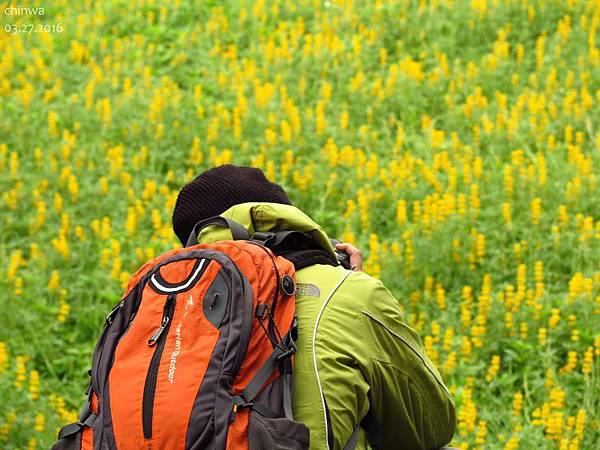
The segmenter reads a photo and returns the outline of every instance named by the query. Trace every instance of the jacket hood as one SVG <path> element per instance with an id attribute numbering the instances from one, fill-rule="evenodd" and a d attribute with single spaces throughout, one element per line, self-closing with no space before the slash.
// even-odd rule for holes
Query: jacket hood
<path id="1" fill-rule="evenodd" d="M 238 223 L 247 229 L 250 235 L 256 232 L 279 231 L 288 231 L 293 230 L 305 232 L 311 235 L 315 241 L 319 243 L 321 248 L 329 253 L 335 258 L 335 252 L 329 238 L 323 229 L 307 215 L 299 209 L 291 205 L 262 202 L 249 202 L 235 205 L 221 214 L 222 217 L 228 218 Z M 228 229 L 212 225 L 205 228 L 198 237 L 198 243 L 211 243 L 232 238 L 231 233 Z"/>

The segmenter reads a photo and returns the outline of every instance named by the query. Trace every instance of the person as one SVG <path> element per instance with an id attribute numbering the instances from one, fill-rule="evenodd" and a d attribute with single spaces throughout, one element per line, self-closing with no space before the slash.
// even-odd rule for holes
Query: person
<path id="1" fill-rule="evenodd" d="M 251 235 L 255 232 L 298 230 L 310 234 L 316 247 L 290 257 L 296 266 L 296 308 L 299 326 L 296 355 L 294 361 L 293 413 L 295 419 L 305 423 L 310 429 L 310 449 L 365 449 L 369 447 L 380 449 L 437 449 L 448 443 L 453 437 L 456 417 L 453 400 L 440 375 L 426 354 L 418 334 L 404 322 L 400 304 L 380 281 L 360 271 L 347 269 L 338 264 L 330 239 L 320 226 L 305 213 L 293 206 L 282 187 L 267 180 L 262 171 L 255 168 L 224 165 L 203 172 L 179 191 L 172 217 L 174 231 L 184 246 L 196 222 L 218 215 L 231 219 L 246 227 Z M 201 244 L 232 238 L 229 230 L 212 226 L 203 230 L 198 239 Z M 349 250 L 353 265 L 360 264 L 360 252 L 348 244 L 338 244 L 338 250 Z"/>

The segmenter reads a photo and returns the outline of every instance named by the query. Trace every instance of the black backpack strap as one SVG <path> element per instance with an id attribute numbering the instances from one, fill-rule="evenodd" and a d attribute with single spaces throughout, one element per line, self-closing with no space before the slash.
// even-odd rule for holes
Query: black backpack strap
<path id="1" fill-rule="evenodd" d="M 58 442 L 51 448 L 54 450 L 58 450 L 75 449 L 80 441 L 80 437 L 75 438 L 77 434 L 81 433 L 84 427 L 92 427 L 98 416 L 92 412 L 90 408 L 89 401 L 86 400 L 79 416 L 79 421 L 67 425 L 60 429 L 58 436 Z"/>
<path id="2" fill-rule="evenodd" d="M 299 250 L 292 250 L 283 252 L 278 254 L 293 263 L 296 271 L 309 266 L 317 264 L 336 266 L 340 263 L 327 251 L 319 249 L 303 249 Z"/>
<path id="3" fill-rule="evenodd" d="M 291 396 L 292 394 L 292 366 L 290 358 L 295 352 L 296 348 L 294 340 L 297 334 L 297 322 L 296 318 L 293 325 L 290 330 L 282 339 L 281 345 L 276 346 L 271 354 L 242 392 L 233 398 L 234 404 L 231 420 L 235 420 L 235 414 L 239 408 L 248 407 L 256 410 L 263 415 L 268 416 L 274 413 L 263 405 L 254 402 L 254 400 L 259 393 L 266 382 L 277 368 L 281 368 L 283 384 L 283 410 L 286 418 L 293 420 Z"/>
<path id="4" fill-rule="evenodd" d="M 353 433 L 348 441 L 345 446 L 343 450 L 353 450 L 355 449 L 358 442 L 359 435 L 360 431 L 360 425 L 359 425 L 354 429 Z"/>
<path id="5" fill-rule="evenodd" d="M 268 232 L 256 232 L 251 236 L 243 226 L 232 220 L 218 215 L 199 222 L 195 225 L 188 239 L 186 247 L 197 244 L 200 232 L 205 228 L 211 225 L 215 225 L 230 229 L 234 240 L 249 240 L 269 248 L 277 255 L 281 255 L 292 262 L 297 270 L 316 264 L 322 264 L 336 266 L 340 263 L 346 267 L 345 260 L 341 259 L 338 254 L 338 259 L 316 244 L 312 236 L 308 233 L 296 230 Z M 342 252 L 335 252 L 341 254 L 346 255 Z"/>
<path id="6" fill-rule="evenodd" d="M 293 230 L 288 231 L 264 232 L 256 232 L 250 240 L 270 248 L 276 254 L 284 257 L 293 263 L 296 270 L 316 264 L 322 264 L 336 266 L 341 263 L 332 254 L 322 248 L 313 238 L 309 233 Z"/>
<path id="7" fill-rule="evenodd" d="M 257 232 L 252 236 L 250 240 L 265 246 L 274 250 L 289 247 L 308 245 L 312 240 L 312 237 L 307 233 L 295 230 L 290 230 L 288 231 L 264 232 Z"/>
<path id="8" fill-rule="evenodd" d="M 234 240 L 249 240 L 250 236 L 247 230 L 240 224 L 230 219 L 219 216 L 215 216 L 196 223 L 189 236 L 186 245 L 186 247 L 198 244 L 198 237 L 201 231 L 208 226 L 215 225 L 230 229 Z"/>

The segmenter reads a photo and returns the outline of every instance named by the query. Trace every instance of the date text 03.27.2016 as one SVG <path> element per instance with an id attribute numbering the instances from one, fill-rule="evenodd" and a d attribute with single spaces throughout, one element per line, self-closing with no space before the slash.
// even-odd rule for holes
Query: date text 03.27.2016
<path id="1" fill-rule="evenodd" d="M 59 33 L 64 31 L 64 27 L 62 23 L 58 23 L 54 24 L 7 24 L 3 25 L 3 32 L 10 34 L 18 34 L 22 33 L 25 34 L 50 32 L 51 33 Z"/>

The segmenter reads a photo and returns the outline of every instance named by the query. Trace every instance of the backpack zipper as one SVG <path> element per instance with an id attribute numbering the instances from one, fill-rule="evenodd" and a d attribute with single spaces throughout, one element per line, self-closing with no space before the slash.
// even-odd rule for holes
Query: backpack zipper
<path id="1" fill-rule="evenodd" d="M 152 426 L 154 403 L 157 380 L 160 363 L 166 340 L 175 309 L 176 295 L 173 294 L 168 296 L 163 309 L 163 317 L 160 325 L 151 337 L 147 341 L 148 346 L 152 346 L 156 345 L 148 370 L 144 388 L 142 411 L 143 432 L 145 440 L 152 438 Z"/>

